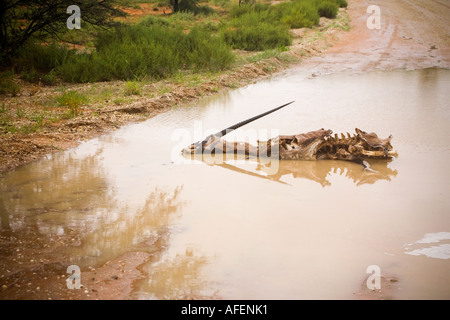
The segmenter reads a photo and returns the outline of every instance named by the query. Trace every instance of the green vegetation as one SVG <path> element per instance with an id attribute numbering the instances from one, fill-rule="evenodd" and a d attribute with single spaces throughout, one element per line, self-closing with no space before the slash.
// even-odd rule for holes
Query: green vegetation
<path id="1" fill-rule="evenodd" d="M 0 94 L 9 94 L 13 96 L 15 96 L 19 93 L 20 89 L 20 86 L 14 82 L 13 78 L 14 76 L 14 71 L 6 71 L 8 72 L 0 73 Z"/>
<path id="2" fill-rule="evenodd" d="M 140 95 L 141 93 L 141 85 L 136 81 L 127 81 L 124 85 L 124 93 L 126 96 L 135 95 Z"/>
<path id="3" fill-rule="evenodd" d="M 229 47 L 218 37 L 213 35 L 204 28 L 193 27 L 188 34 L 161 19 L 152 18 L 135 25 L 125 25 L 99 34 L 95 43 L 95 51 L 91 53 L 84 52 L 78 53 L 65 47 L 58 46 L 54 44 L 45 46 L 39 45 L 32 45 L 24 50 L 24 54 L 18 59 L 18 64 L 29 70 L 38 70 L 44 72 L 52 72 L 66 82 L 92 82 L 112 80 L 129 80 L 137 78 L 148 77 L 154 79 L 161 79 L 172 75 L 182 68 L 191 68 L 201 71 L 216 71 L 228 68 L 233 61 L 234 57 Z M 35 75 L 27 76 L 27 80 L 34 80 Z"/>
<path id="4" fill-rule="evenodd" d="M 339 7 L 343 8 L 347 8 L 348 4 L 347 0 L 335 0 L 335 2 Z"/>
<path id="5" fill-rule="evenodd" d="M 318 12 L 321 17 L 331 18 L 332 19 L 336 18 L 336 17 L 339 7 L 336 3 L 325 1 L 320 4 L 318 8 Z"/>
<path id="6" fill-rule="evenodd" d="M 15 109 L 7 108 L 4 102 L 0 107 L 0 133 L 22 133 L 27 134 L 39 131 L 45 124 L 46 119 L 50 118 L 45 111 L 38 111 L 28 112 L 23 108 L 20 107 Z"/>
<path id="7" fill-rule="evenodd" d="M 212 7 L 205 5 L 199 5 L 200 1 L 196 0 L 183 0 L 179 3 L 178 10 L 175 10 L 176 13 L 184 13 L 188 12 L 196 14 L 201 14 L 206 15 L 215 13 L 215 11 Z"/>
<path id="8" fill-rule="evenodd" d="M 272 5 L 257 3 L 253 5 L 245 4 L 231 8 L 229 14 L 229 19 L 222 31 L 222 37 L 226 43 L 237 49 L 252 51 L 258 51 L 276 48 L 280 46 L 286 46 L 290 45 L 292 40 L 289 32 L 289 28 L 300 28 L 305 27 L 310 28 L 318 24 L 320 17 L 335 18 L 338 12 L 339 6 L 347 6 L 346 1 L 324 0 L 294 0 Z"/>
<path id="9" fill-rule="evenodd" d="M 66 114 L 68 118 L 72 118 L 78 116 L 81 112 L 81 107 L 82 105 L 87 103 L 88 102 L 88 98 L 84 95 L 74 90 L 66 90 L 60 95 L 56 97 L 56 99 L 57 103 L 61 106 L 68 107 L 68 111 Z"/>
<path id="10" fill-rule="evenodd" d="M 277 59 L 282 59 L 282 53 L 287 51 L 288 49 L 285 47 L 279 47 L 275 49 L 271 49 L 263 51 L 256 53 L 255 54 L 248 57 L 246 57 L 245 61 L 248 62 L 252 62 L 252 63 L 267 59 L 274 57 L 279 58 Z"/>
<path id="11" fill-rule="evenodd" d="M 222 36 L 225 42 L 233 46 L 233 48 L 251 51 L 258 51 L 276 48 L 290 45 L 292 41 L 292 37 L 288 34 L 288 27 L 284 25 L 275 25 L 263 22 L 254 24 L 244 22 L 238 27 L 234 27 L 231 25 L 222 32 Z"/>
<path id="12" fill-rule="evenodd" d="M 233 4 L 232 0 L 181 0 L 177 1 L 178 13 L 157 16 L 149 15 L 132 24 L 119 22 L 102 31 L 87 23 L 83 30 L 71 30 L 63 33 L 61 39 L 79 44 L 79 48 L 50 41 L 28 41 L 21 49 L 17 49 L 17 56 L 11 61 L 23 81 L 48 85 L 55 85 L 62 81 L 68 83 L 80 83 L 119 80 L 127 81 L 123 89 L 125 95 L 139 95 L 141 90 L 134 79 L 158 80 L 172 77 L 182 72 L 214 72 L 229 69 L 237 59 L 232 49 L 237 49 L 264 53 L 246 61 L 256 61 L 268 55 L 277 55 L 292 44 L 292 36 L 289 29 L 306 27 L 310 28 L 318 24 L 321 17 L 335 18 L 340 7 L 347 7 L 347 0 L 289 0 L 274 5 L 251 1 L 240 1 L 241 5 Z M 0 79 L 0 93 L 17 94 L 20 88 L 12 79 L 12 74 L 2 73 Z M 109 0 L 108 4 L 126 1 L 129 7 L 137 7 L 138 1 L 128 0 Z M 110 10 L 98 24 L 104 24 L 109 16 L 120 13 Z M 162 5 L 160 0 L 147 0 L 155 5 Z M 221 7 L 216 10 L 206 4 L 210 4 Z"/>

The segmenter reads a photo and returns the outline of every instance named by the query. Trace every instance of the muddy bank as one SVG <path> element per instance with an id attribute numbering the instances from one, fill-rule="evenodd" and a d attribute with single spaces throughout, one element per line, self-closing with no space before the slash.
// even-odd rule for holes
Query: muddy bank
<path id="1" fill-rule="evenodd" d="M 7 171 L 40 158 L 50 153 L 69 149 L 82 142 L 112 131 L 126 124 L 145 120 L 163 112 L 223 91 L 244 86 L 269 76 L 296 64 L 304 58 L 320 54 L 336 43 L 345 32 L 349 21 L 345 10 L 341 10 L 337 19 L 330 20 L 325 18 L 321 19 L 320 26 L 313 29 L 304 29 L 292 30 L 294 38 L 293 44 L 288 51 L 269 58 L 256 58 L 256 62 L 247 62 L 246 58 L 255 54 L 240 51 L 236 53 L 241 62 L 231 70 L 216 74 L 186 75 L 186 79 L 171 79 L 145 84 L 140 95 L 123 98 L 115 98 L 113 93 L 122 93 L 124 82 L 99 83 L 82 85 L 67 85 L 64 89 L 75 90 L 80 93 L 100 92 L 100 96 L 105 92 L 109 93 L 107 97 L 82 107 L 81 114 L 72 119 L 48 122 L 44 121 L 42 128 L 32 133 L 0 133 L 0 173 Z M 0 97 L 0 102 L 10 114 L 31 113 L 42 110 L 43 106 L 53 112 L 58 107 L 46 107 L 46 103 L 62 92 L 60 88 L 23 84 L 22 89 L 16 97 Z M 21 116 L 8 125 L 18 127 L 28 124 Z"/>

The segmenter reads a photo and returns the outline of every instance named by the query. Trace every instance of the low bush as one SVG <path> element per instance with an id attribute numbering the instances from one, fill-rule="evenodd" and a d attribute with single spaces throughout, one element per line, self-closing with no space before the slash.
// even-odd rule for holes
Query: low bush
<path id="1" fill-rule="evenodd" d="M 39 82 L 40 78 L 40 74 L 33 68 L 29 69 L 31 70 L 26 70 L 20 75 L 21 79 L 22 79 L 28 82 L 35 83 Z"/>
<path id="2" fill-rule="evenodd" d="M 339 7 L 342 8 L 347 8 L 348 4 L 347 0 L 334 0 Z"/>
<path id="3" fill-rule="evenodd" d="M 215 14 L 216 12 L 213 8 L 207 5 L 201 5 L 203 6 L 198 6 L 198 10 L 197 12 L 199 15 L 206 16 Z"/>
<path id="4" fill-rule="evenodd" d="M 324 1 L 319 5 L 318 10 L 318 12 L 321 17 L 324 17 L 332 19 L 336 18 L 337 13 L 339 9 L 339 7 L 336 3 L 328 1 Z"/>
<path id="5" fill-rule="evenodd" d="M 26 71 L 33 70 L 44 73 L 47 73 L 59 66 L 64 64 L 75 56 L 75 50 L 71 50 L 64 46 L 54 43 L 43 45 L 34 43 L 30 43 L 28 46 L 24 47 L 19 57 L 16 62 L 16 65 L 20 67 L 20 71 Z"/>
<path id="6" fill-rule="evenodd" d="M 240 28 L 228 27 L 222 31 L 222 36 L 226 42 L 234 48 L 251 51 L 260 51 L 289 45 L 293 42 L 286 26 L 282 25 L 276 25 L 263 22 L 264 23 L 250 24 L 243 24 Z"/>
<path id="7" fill-rule="evenodd" d="M 141 86 L 138 82 L 134 81 L 128 81 L 124 84 L 124 88 L 123 88 L 125 96 L 136 95 L 140 95 L 141 93 Z"/>
<path id="8" fill-rule="evenodd" d="M 291 28 L 301 28 L 305 27 L 310 28 L 319 24 L 319 16 L 318 9 L 315 2 L 293 1 L 295 2 L 289 2 L 283 3 L 279 5 L 279 9 L 277 9 L 281 11 L 282 15 L 281 21 L 286 24 Z"/>
<path id="9" fill-rule="evenodd" d="M 139 24 L 143 26 L 151 26 L 156 25 L 169 26 L 170 24 L 170 22 L 166 19 L 163 18 L 150 15 L 140 21 Z"/>
<path id="10" fill-rule="evenodd" d="M 50 85 L 51 86 L 57 84 L 58 80 L 55 69 L 53 69 L 49 73 L 41 75 L 41 82 L 46 85 Z"/>
<path id="11" fill-rule="evenodd" d="M 146 77 L 157 79 L 168 77 L 185 66 L 191 67 L 199 70 L 212 71 L 221 70 L 229 67 L 235 58 L 229 46 L 220 38 L 211 34 L 206 28 L 194 28 L 187 34 L 180 29 L 158 18 L 148 18 L 136 25 L 124 26 L 98 34 L 95 44 L 96 50 L 91 53 L 75 53 L 64 47 L 56 48 L 52 46 L 45 46 L 35 47 L 21 58 L 30 70 L 52 70 L 45 79 L 47 83 L 54 84 L 58 77 L 67 82 L 76 82 L 80 83 L 113 80 L 128 80 Z M 29 72 L 26 76 L 34 80 L 36 75 Z M 51 58 L 43 61 L 47 50 Z"/>
<path id="12" fill-rule="evenodd" d="M 14 80 L 14 71 L 7 71 L 0 74 L 0 94 L 8 94 L 12 96 L 16 96 L 20 91 L 20 87 Z"/>
<path id="13" fill-rule="evenodd" d="M 67 116 L 68 118 L 72 118 L 78 116 L 81 112 L 81 107 L 82 105 L 87 103 L 88 102 L 88 98 L 84 95 L 74 90 L 67 90 L 69 91 L 65 91 L 60 95 L 56 97 L 56 100 L 60 106 L 64 106 L 68 108 Z"/>
<path id="14" fill-rule="evenodd" d="M 249 4 L 235 5 L 231 8 L 229 12 L 229 16 L 231 19 L 240 17 L 246 14 L 253 13 L 258 13 L 267 12 L 271 7 L 270 5 L 263 3 L 259 3 L 259 2 L 253 5 Z"/>

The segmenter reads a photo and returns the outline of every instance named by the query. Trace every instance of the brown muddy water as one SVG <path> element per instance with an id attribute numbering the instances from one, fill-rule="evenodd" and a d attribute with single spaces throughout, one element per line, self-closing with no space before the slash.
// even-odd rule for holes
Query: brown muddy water
<path id="1" fill-rule="evenodd" d="M 75 149 L 57 154 L 3 175 L 0 179 L 0 234 L 3 243 L 0 264 L 0 283 L 4 283 L 2 297 L 6 299 L 13 279 L 27 276 L 32 284 L 40 276 L 42 289 L 46 281 L 66 281 L 50 277 L 53 267 L 44 268 L 46 261 L 58 261 L 60 276 L 69 265 L 80 265 L 82 285 L 89 289 L 89 280 L 83 275 L 131 252 L 148 253 L 138 267 L 139 276 L 129 275 L 133 282 L 126 297 L 133 299 L 223 298 L 228 299 L 353 299 L 366 290 L 367 268 L 374 265 L 379 267 L 382 277 L 391 279 L 388 287 L 382 282 L 380 298 L 409 299 L 450 299 L 450 172 L 448 165 L 450 150 L 450 70 L 424 69 L 416 71 L 371 72 L 362 74 L 340 73 L 315 77 L 297 70 L 250 86 L 205 99 L 199 104 L 173 110 L 142 123 L 122 128 L 113 133 L 85 143 Z M 400 156 L 389 163 L 385 161 L 371 162 L 377 173 L 366 172 L 357 164 L 335 161 L 297 162 L 281 161 L 278 167 L 270 168 L 254 161 L 232 160 L 222 163 L 187 161 L 179 153 L 184 146 L 211 133 L 291 100 L 295 103 L 236 132 L 235 137 L 262 140 L 276 134 L 295 134 L 323 128 L 339 132 L 353 132 L 355 127 L 387 137 L 391 133 L 394 137 L 392 143 Z M 39 273 L 25 272 L 28 265 L 40 265 Z M 38 287 L 20 297 L 32 298 Z M 21 243 L 29 243 L 21 260 Z"/>

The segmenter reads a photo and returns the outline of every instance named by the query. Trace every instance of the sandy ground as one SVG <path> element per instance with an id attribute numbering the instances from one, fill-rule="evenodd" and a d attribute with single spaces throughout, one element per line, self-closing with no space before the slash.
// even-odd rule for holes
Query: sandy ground
<path id="1" fill-rule="evenodd" d="M 292 52 L 301 56 L 310 56 L 297 67 L 315 74 L 352 70 L 364 72 L 376 69 L 387 70 L 398 68 L 411 69 L 433 67 L 450 67 L 449 35 L 450 1 L 406 0 L 391 1 L 380 0 L 375 3 L 381 8 L 381 29 L 369 30 L 365 24 L 370 15 L 366 13 L 367 7 L 375 2 L 363 0 L 350 0 L 348 10 L 352 28 L 349 33 L 324 30 L 327 34 L 324 38 L 308 44 L 298 41 L 293 45 Z M 61 261 L 67 261 L 64 248 L 68 246 L 79 246 L 83 235 L 71 234 L 51 240 L 39 238 L 39 232 L 31 229 L 21 235 L 7 230 L 0 235 L 0 250 L 2 257 L 0 264 L 0 299 L 130 299 L 134 281 L 141 279 L 143 274 L 139 266 L 150 260 L 151 256 L 144 252 L 130 252 L 105 263 L 84 274 L 85 289 L 68 291 L 63 280 L 68 277 Z M 270 63 L 266 61 L 259 64 L 250 64 L 194 88 L 174 87 L 171 92 L 154 98 L 144 98 L 129 105 L 111 108 L 100 113 L 104 122 L 90 122 L 85 119 L 75 119 L 57 128 L 25 137 L 16 136 L 1 138 L 0 151 L 3 172 L 19 165 L 36 159 L 57 147 L 64 149 L 74 146 L 81 140 L 107 132 L 125 123 L 141 120 L 143 111 L 153 114 L 163 112 L 176 103 L 191 102 L 216 92 L 215 87 L 225 90 L 233 83 L 240 86 L 273 74 L 265 69 Z M 388 275 L 383 275 L 382 282 L 383 291 L 369 291 L 362 283 L 361 292 L 355 293 L 355 299 L 395 299 L 389 289 L 395 286 L 397 279 Z M 24 140 L 30 151 L 22 153 L 16 150 L 22 148 Z M 17 149 L 6 147 L 8 140 L 17 143 Z M 279 71 L 287 66 L 280 65 Z M 6 159 L 17 159 L 10 162 Z M 335 43 L 331 49 L 325 50 Z"/>
<path id="2" fill-rule="evenodd" d="M 400 0 L 392 1 L 386 0 L 374 1 L 361 0 L 357 1 L 349 1 L 348 13 L 351 20 L 351 31 L 343 35 L 342 40 L 323 55 L 313 58 L 302 64 L 301 68 L 314 70 L 319 74 L 349 70 L 355 70 L 363 72 L 374 70 L 389 70 L 403 68 L 408 70 L 433 67 L 450 68 L 450 1 L 442 0 Z M 373 11 L 366 13 L 370 5 L 377 5 L 380 10 L 380 29 L 369 29 L 366 21 L 372 22 Z"/>

